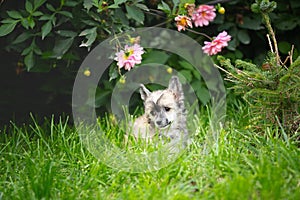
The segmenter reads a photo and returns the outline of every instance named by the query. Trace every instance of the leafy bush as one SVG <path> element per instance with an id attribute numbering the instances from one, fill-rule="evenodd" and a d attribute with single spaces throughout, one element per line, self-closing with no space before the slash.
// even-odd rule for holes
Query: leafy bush
<path id="1" fill-rule="evenodd" d="M 56 73 L 48 84 L 42 85 L 40 89 L 50 92 L 58 92 L 70 96 L 69 89 L 72 85 L 73 80 L 81 62 L 92 48 L 109 36 L 129 30 L 136 27 L 157 25 L 169 28 L 176 29 L 174 18 L 178 13 L 183 11 L 185 3 L 206 4 L 213 4 L 209 1 L 177 0 L 153 1 L 131 0 L 110 0 L 106 1 L 100 0 L 64 0 L 52 2 L 44 0 L 27 0 L 21 3 L 17 1 L 3 1 L 0 8 L 1 12 L 0 40 L 6 51 L 11 52 L 11 60 L 18 64 L 18 71 L 39 72 L 47 72 L 55 70 L 60 72 L 61 79 L 65 79 L 70 87 L 64 87 L 57 91 L 57 86 L 53 84 L 57 78 Z M 198 27 L 184 32 L 202 44 L 207 39 L 203 34 L 214 36 L 219 32 L 225 30 L 232 36 L 232 40 L 222 54 L 233 61 L 237 59 L 249 60 L 256 64 L 262 64 L 268 48 L 268 44 L 265 40 L 266 30 L 263 25 L 259 14 L 251 12 L 251 2 L 237 0 L 233 1 L 224 1 L 223 5 L 226 15 L 218 14 L 213 22 L 206 28 Z M 299 31 L 299 11 L 300 5 L 298 0 L 277 0 L 278 9 L 271 13 L 270 17 L 274 24 L 277 36 L 280 40 L 277 47 L 283 55 L 288 55 L 291 45 L 295 43 L 293 58 L 297 57 L 300 47 L 300 40 L 295 32 Z M 102 78 L 99 85 L 97 106 L 105 109 L 105 105 L 116 82 L 123 79 L 114 73 L 115 65 Z M 178 57 L 164 54 L 164 64 L 172 66 L 176 63 L 176 69 L 184 74 L 189 82 L 194 82 L 200 80 L 191 67 Z M 208 102 L 208 95 L 204 84 L 196 89 L 203 103 Z M 161 54 L 154 51 L 144 55 L 143 60 L 152 59 L 156 56 Z M 83 72 L 88 75 L 88 71 Z"/>
<path id="2" fill-rule="evenodd" d="M 82 60 L 83 56 L 87 54 L 86 50 L 80 49 L 80 47 L 87 47 L 88 51 L 96 41 L 100 41 L 111 35 L 125 30 L 130 28 L 129 24 L 130 18 L 136 23 L 143 23 L 144 19 L 144 14 L 141 10 L 147 10 L 147 7 L 137 2 L 132 2 L 125 4 L 126 11 L 122 9 L 120 4 L 127 2 L 123 0 L 110 2 L 86 0 L 78 1 L 69 0 L 52 3 L 45 0 L 26 0 L 22 10 L 8 10 L 0 28 L 0 36 L 4 36 L 8 35 L 8 42 L 7 50 L 14 50 L 24 56 L 24 63 L 28 71 L 46 71 L 58 65 L 68 66 L 78 60 Z"/>
<path id="3" fill-rule="evenodd" d="M 233 88 L 237 93 L 243 95 L 244 99 L 249 103 L 254 115 L 254 119 L 253 122 L 260 128 L 261 121 L 268 124 L 266 125 L 282 125 L 285 130 L 291 133 L 293 133 L 299 130 L 300 120 L 300 109 L 299 105 L 300 99 L 300 56 L 294 62 L 293 55 L 293 48 L 289 53 L 289 55 L 285 61 L 281 61 L 277 44 L 277 41 L 270 21 L 269 14 L 271 12 L 275 9 L 277 3 L 264 0 L 258 0 L 252 6 L 253 11 L 261 13 L 266 26 L 272 39 L 269 40 L 271 50 L 265 59 L 264 64 L 260 66 L 241 60 L 236 60 L 234 65 L 232 65 L 230 60 L 220 56 L 218 58 L 221 65 L 225 67 L 228 71 L 225 70 L 228 80 L 234 83 Z"/>
<path id="4" fill-rule="evenodd" d="M 68 0 L 64 0 L 53 3 L 45 0 L 26 0 L 24 4 L 8 6 L 6 12 L 1 12 L 3 19 L 0 28 L 0 36 L 5 39 L 5 50 L 16 52 L 20 55 L 19 59 L 20 67 L 24 66 L 28 72 L 48 72 L 54 68 L 63 72 L 62 74 L 66 80 L 74 79 L 78 67 L 89 51 L 100 42 L 108 37 L 125 31 L 130 30 L 134 27 L 154 25 L 160 24 L 166 27 L 174 27 L 174 18 L 179 10 L 183 10 L 186 2 L 194 2 L 192 1 L 168 1 L 164 2 L 154 1 L 153 2 L 120 0 L 110 1 L 83 0 L 79 1 Z M 143 57 L 145 62 L 153 60 L 158 62 L 157 56 L 163 56 L 163 59 L 159 59 L 159 63 L 175 66 L 180 72 L 184 74 L 189 82 L 201 79 L 198 75 L 193 72 L 193 67 L 178 57 L 154 50 Z M 96 96 L 96 107 L 105 107 L 116 82 L 124 80 L 117 72 L 115 62 L 102 78 L 99 85 Z M 203 86 L 199 87 L 197 93 L 203 103 L 208 102 L 208 92 L 203 83 Z M 42 88 L 49 92 L 57 90 L 57 86 L 51 86 L 51 83 Z M 83 72 L 86 76 L 90 75 L 89 69 Z M 200 93 L 205 95 L 200 96 Z"/>
<path id="5" fill-rule="evenodd" d="M 26 0 L 24 3 L 8 1 L 4 1 L 1 7 L 1 18 L 0 35 L 1 43 L 7 52 L 11 52 L 10 62 L 14 63 L 18 63 L 17 69 L 19 74 L 25 71 L 30 72 L 44 72 L 57 71 L 52 76 L 52 81 L 48 81 L 42 85 L 36 87 L 48 93 L 58 93 L 62 95 L 70 97 L 71 90 L 75 76 L 82 61 L 93 47 L 109 36 L 115 34 L 131 29 L 131 28 L 145 23 L 145 12 L 148 12 L 148 8 L 140 1 L 130 1 L 122 0 L 110 1 L 82 0 L 78 1 L 70 0 L 64 0 L 51 2 L 44 0 Z M 98 94 L 106 95 L 98 98 L 103 100 L 99 106 L 105 106 L 108 96 L 108 92 L 111 92 L 115 81 L 108 82 L 109 78 L 107 73 L 101 81 Z M 66 85 L 60 86 L 55 83 L 63 81 Z M 55 99 L 51 98 L 48 103 L 56 103 Z M 32 98 L 32 102 L 38 101 Z M 71 104 L 71 98 L 68 103 Z"/>

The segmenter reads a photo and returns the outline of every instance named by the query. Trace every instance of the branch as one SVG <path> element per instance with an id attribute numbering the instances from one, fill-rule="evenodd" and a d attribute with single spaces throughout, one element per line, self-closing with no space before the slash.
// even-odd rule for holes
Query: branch
<path id="1" fill-rule="evenodd" d="M 269 34 L 270 34 L 273 41 L 276 57 L 276 61 L 279 66 L 280 64 L 280 60 L 278 48 L 277 42 L 274 31 L 271 25 L 270 19 L 268 15 L 269 14 L 267 14 L 263 12 L 261 12 L 263 19 L 268 30 Z"/>

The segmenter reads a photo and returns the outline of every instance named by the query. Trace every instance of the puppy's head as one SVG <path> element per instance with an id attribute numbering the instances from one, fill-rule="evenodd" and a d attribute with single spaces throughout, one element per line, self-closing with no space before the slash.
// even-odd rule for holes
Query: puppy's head
<path id="1" fill-rule="evenodd" d="M 145 113 L 147 117 L 150 124 L 154 124 L 157 128 L 162 129 L 169 127 L 177 118 L 178 112 L 183 101 L 183 95 L 181 83 L 179 81 L 178 77 L 174 76 L 170 79 L 168 88 L 164 90 L 160 90 L 151 92 L 143 85 L 141 85 L 140 92 L 142 100 L 144 101 Z"/>

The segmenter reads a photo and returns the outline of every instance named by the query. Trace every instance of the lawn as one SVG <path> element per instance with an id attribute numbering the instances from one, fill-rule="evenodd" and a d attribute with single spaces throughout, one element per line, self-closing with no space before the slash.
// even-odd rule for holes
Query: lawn
<path id="1" fill-rule="evenodd" d="M 237 106 L 230 106 L 224 127 L 220 133 L 217 147 L 210 151 L 204 150 L 206 133 L 209 128 L 209 117 L 204 114 L 198 116 L 197 124 L 199 128 L 193 142 L 185 153 L 174 162 L 160 170 L 141 173 L 132 173 L 111 168 L 95 158 L 82 143 L 75 128 L 69 125 L 65 119 L 56 124 L 53 119 L 49 119 L 44 123 L 39 123 L 33 120 L 31 124 L 19 126 L 13 124 L 1 130 L 0 145 L 0 199 L 190 199 L 300 199 L 300 154 L 299 143 L 292 137 L 287 136 L 279 127 L 264 127 L 259 134 L 254 131 L 253 127 L 249 126 L 250 115 L 247 106 L 238 103 Z M 108 127 L 111 122 L 106 119 L 104 125 Z"/>

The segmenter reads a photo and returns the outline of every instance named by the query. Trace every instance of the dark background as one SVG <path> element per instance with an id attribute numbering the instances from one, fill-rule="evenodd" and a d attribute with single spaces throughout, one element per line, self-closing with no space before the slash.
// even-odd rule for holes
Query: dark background
<path id="1" fill-rule="evenodd" d="M 23 123 L 31 120 L 30 113 L 36 116 L 45 117 L 58 116 L 71 113 L 71 104 L 72 80 L 61 79 L 63 75 L 59 69 L 54 69 L 47 73 L 37 73 L 39 72 L 32 73 L 25 70 L 23 66 L 18 66 L 20 55 L 6 52 L 2 47 L 0 53 L 1 57 L 0 90 L 0 124 L 8 124 L 11 120 L 15 123 Z M 46 85 L 50 85 L 51 83 L 56 90 L 48 91 Z M 69 94 L 61 92 L 63 88 L 70 92 Z M 70 72 L 75 78 L 76 72 Z"/>

